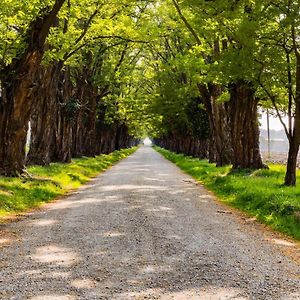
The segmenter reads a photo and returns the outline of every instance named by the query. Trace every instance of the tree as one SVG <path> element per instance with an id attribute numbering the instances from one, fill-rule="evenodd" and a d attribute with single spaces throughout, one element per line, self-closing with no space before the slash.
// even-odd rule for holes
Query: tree
<path id="1" fill-rule="evenodd" d="M 0 138 L 1 142 L 0 149 L 0 174 L 9 176 L 24 172 L 24 165 L 26 138 L 28 122 L 30 117 L 31 101 L 29 100 L 34 86 L 34 76 L 41 62 L 44 52 L 44 46 L 51 27 L 54 25 L 57 15 L 65 1 L 63 0 L 56 0 L 53 6 L 42 7 L 37 15 L 33 16 L 24 32 L 20 28 L 14 29 L 20 31 L 16 38 L 18 38 L 20 46 L 10 60 L 4 61 L 0 71 L 1 87 L 0 118 Z M 15 24 L 9 24 L 12 28 Z"/>
<path id="2" fill-rule="evenodd" d="M 264 167 L 259 150 L 259 133 L 257 117 L 257 106 L 258 102 L 255 96 L 255 88 L 251 81 L 251 76 L 237 69 L 232 73 L 223 72 L 222 66 L 231 69 L 229 64 L 242 64 L 241 59 L 244 59 L 240 54 L 251 51 L 249 42 L 245 43 L 240 38 L 242 30 L 246 23 L 250 24 L 251 17 L 247 18 L 247 5 L 243 1 L 231 6 L 221 1 L 212 4 L 205 1 L 188 4 L 184 7 L 194 7 L 192 17 L 194 22 L 187 19 L 177 1 L 171 0 L 182 21 L 193 37 L 197 44 L 195 48 L 202 57 L 198 57 L 209 67 L 205 69 L 208 74 L 198 84 L 199 90 L 205 104 L 210 120 L 212 135 L 216 151 L 217 166 L 232 162 L 234 169 L 245 168 L 259 169 Z M 219 101 L 226 90 L 232 95 L 226 102 Z M 231 60 L 226 62 L 227 55 L 231 55 Z"/>
<path id="3" fill-rule="evenodd" d="M 110 70 L 102 70 L 108 65 L 105 60 L 110 59 L 108 52 L 114 53 L 116 48 L 121 45 L 134 42 L 136 35 L 133 29 L 135 22 L 129 16 L 137 7 L 129 1 L 116 2 L 112 0 L 108 2 L 96 1 L 89 3 L 87 10 L 87 2 L 68 2 L 68 6 L 48 40 L 49 48 L 45 55 L 44 65 L 41 71 L 46 77 L 41 81 L 46 90 L 41 90 L 35 97 L 39 99 L 31 118 L 32 128 L 32 141 L 27 160 L 29 164 L 48 164 L 52 161 L 69 162 L 72 156 L 88 155 L 92 156 L 98 153 L 96 145 L 96 126 L 98 103 L 111 93 L 110 88 L 114 79 L 106 80 L 101 80 L 101 77 L 108 79 Z M 119 71 L 116 67 L 114 72 Z M 45 73 L 44 68 L 48 69 Z"/>
<path id="4" fill-rule="evenodd" d="M 289 141 L 289 148 L 287 168 L 284 185 L 296 185 L 296 179 L 297 157 L 298 156 L 300 140 L 300 48 L 298 40 L 299 32 L 299 3 L 296 1 L 284 1 L 280 3 L 266 3 L 261 7 L 259 25 L 260 23 L 260 31 L 257 41 L 259 45 L 259 50 L 254 60 L 258 64 L 260 72 L 257 81 L 260 88 L 261 97 L 269 99 L 270 105 L 266 101 L 266 105 L 273 108 L 282 124 Z M 282 115 L 287 115 L 289 120 L 287 125 L 283 121 Z"/>

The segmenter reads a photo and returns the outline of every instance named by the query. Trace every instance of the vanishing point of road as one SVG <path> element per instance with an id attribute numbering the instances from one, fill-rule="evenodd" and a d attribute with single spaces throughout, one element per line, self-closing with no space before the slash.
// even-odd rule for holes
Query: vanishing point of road
<path id="1" fill-rule="evenodd" d="M 34 300 L 117 299 L 204 299 L 300 299 L 300 266 L 287 255 L 283 253 L 283 249 L 298 247 L 291 242 L 268 238 L 272 234 L 248 218 L 219 204 L 210 193 L 149 147 L 140 147 L 137 152 L 122 161 L 93 180 L 85 187 L 65 198 L 49 204 L 19 220 L 2 226 L 0 238 L 0 299 Z"/>

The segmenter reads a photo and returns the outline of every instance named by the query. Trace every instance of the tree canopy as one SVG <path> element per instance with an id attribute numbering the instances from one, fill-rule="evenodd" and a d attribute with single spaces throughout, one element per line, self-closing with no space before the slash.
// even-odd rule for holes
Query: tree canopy
<path id="1" fill-rule="evenodd" d="M 25 164 L 47 164 L 53 161 L 69 162 L 72 156 L 89 156 L 136 144 L 141 137 L 150 136 L 159 144 L 172 150 L 207 159 L 219 165 L 232 164 L 234 169 L 245 168 L 264 168 L 259 149 L 258 107 L 272 108 L 281 120 L 286 114 L 289 118 L 288 125 L 282 122 L 290 144 L 285 185 L 296 184 L 296 164 L 300 141 L 300 54 L 299 50 L 300 18 L 298 1 L 219 0 L 215 1 L 197 0 L 80 0 L 19 0 L 3 0 L 0 4 L 0 75 L 1 87 L 0 110 L 0 172 L 5 175 L 14 175 L 23 173 Z M 28 123 L 31 127 L 31 141 L 29 155 L 25 151 Z"/>

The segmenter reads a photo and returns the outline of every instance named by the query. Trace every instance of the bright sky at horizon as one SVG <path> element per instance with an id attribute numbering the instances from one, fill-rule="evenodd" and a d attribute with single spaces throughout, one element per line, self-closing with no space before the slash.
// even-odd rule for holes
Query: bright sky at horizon
<path id="1" fill-rule="evenodd" d="M 150 146 L 152 143 L 152 142 L 149 138 L 148 136 L 147 138 L 145 138 L 144 142 L 143 140 L 144 145 Z"/>
<path id="2" fill-rule="evenodd" d="M 278 131 L 283 130 L 283 127 L 281 123 L 280 122 L 278 117 L 275 117 L 270 115 L 270 129 L 273 130 L 271 129 Z M 260 124 L 261 122 L 260 128 L 267 130 L 267 114 L 263 112 L 261 118 L 259 118 Z M 287 117 L 284 117 L 284 121 L 287 125 Z"/>

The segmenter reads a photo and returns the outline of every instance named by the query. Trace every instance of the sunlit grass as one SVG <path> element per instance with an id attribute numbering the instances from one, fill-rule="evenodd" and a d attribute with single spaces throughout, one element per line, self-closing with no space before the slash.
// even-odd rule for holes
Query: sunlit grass
<path id="1" fill-rule="evenodd" d="M 116 151 L 108 155 L 101 155 L 94 158 L 86 158 L 74 159 L 71 164 L 54 163 L 47 167 L 37 166 L 28 167 L 28 171 L 32 176 L 32 178 L 14 178 L 0 177 L 0 217 L 13 213 L 19 213 L 31 208 L 36 207 L 45 202 L 47 202 L 72 190 L 77 188 L 109 167 L 121 159 L 126 157 L 135 151 L 137 148 L 125 149 L 120 151 Z"/>
<path id="2" fill-rule="evenodd" d="M 269 165 L 269 170 L 265 169 L 256 171 L 249 170 L 245 170 L 238 172 L 230 172 L 230 167 L 216 167 L 205 160 L 200 160 L 195 158 L 187 157 L 181 154 L 176 154 L 161 148 L 155 147 L 155 149 L 183 170 L 216 194 L 221 200 L 234 207 L 238 208 L 255 217 L 262 222 L 269 225 L 273 228 L 282 232 L 290 235 L 299 240 L 300 240 L 300 173 L 298 170 L 297 179 L 298 183 L 297 187 L 286 187 L 282 185 L 285 173 L 285 167 L 280 165 Z"/>

